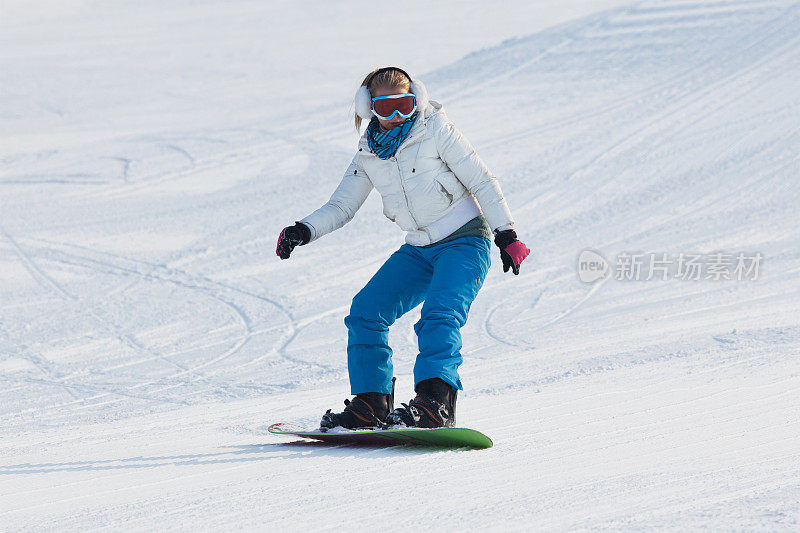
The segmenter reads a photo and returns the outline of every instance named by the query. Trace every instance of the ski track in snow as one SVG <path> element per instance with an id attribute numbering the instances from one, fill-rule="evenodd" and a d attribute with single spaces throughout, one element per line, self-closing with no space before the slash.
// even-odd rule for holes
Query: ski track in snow
<path id="1" fill-rule="evenodd" d="M 800 238 L 797 231 L 800 161 L 800 1 L 646 1 L 578 18 L 476 51 L 418 75 L 497 174 L 531 255 L 519 276 L 503 274 L 497 257 L 463 331 L 465 349 L 458 424 L 482 430 L 495 440 L 494 448 L 479 452 L 357 448 L 278 439 L 265 431 L 271 421 L 311 425 L 348 395 L 344 318 L 353 295 L 403 241 L 397 228 L 385 221 L 375 192 L 350 224 L 279 262 L 272 251 L 279 229 L 325 202 L 353 153 L 345 100 L 313 103 L 308 113 L 296 113 L 306 94 L 281 96 L 280 105 L 267 106 L 260 90 L 247 94 L 237 88 L 269 75 L 244 69 L 237 54 L 258 35 L 252 26 L 275 7 L 233 2 L 221 18 L 242 25 L 240 41 L 215 28 L 208 49 L 174 79 L 166 74 L 185 51 L 179 41 L 98 30 L 66 47 L 22 39 L 22 30 L 7 26 L 13 51 L 0 58 L 5 98 L 0 100 L 0 200 L 0 530 L 297 529 L 310 523 L 320 529 L 535 529 L 797 530 L 800 526 Z M 577 280 L 575 260 L 584 247 L 604 253 L 759 252 L 765 257 L 758 281 L 617 281 L 613 276 L 590 285 Z M 391 331 L 399 403 L 410 395 L 418 309 L 399 319 Z M 132 79 L 152 89 L 143 103 L 123 103 Z M 133 75 L 114 68 L 130 47 L 127 59 L 155 66 Z M 113 51 L 82 64 L 75 58 L 104 43 Z M 46 17 L 33 26 L 59 35 L 69 29 Z M 152 30 L 188 37 L 195 38 L 189 25 Z M 91 85 L 65 66 L 74 61 L 93 76 Z M 36 85 L 39 69 L 47 70 L 54 86 Z M 177 3 L 166 17 L 184 16 L 190 8 Z M 207 103 L 228 97 L 214 110 Z M 111 6 L 96 16 L 113 17 Z"/>

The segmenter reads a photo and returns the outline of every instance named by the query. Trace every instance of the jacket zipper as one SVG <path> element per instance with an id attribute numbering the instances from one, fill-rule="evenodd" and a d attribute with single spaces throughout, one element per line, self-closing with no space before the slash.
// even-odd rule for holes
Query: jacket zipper
<path id="1" fill-rule="evenodd" d="M 418 230 L 421 229 L 417 220 L 410 206 L 410 202 L 403 182 L 403 177 L 399 162 L 396 155 L 390 158 L 396 163 L 398 170 L 398 174 L 405 202 L 410 216 L 415 226 Z M 405 145 L 399 147 L 398 152 L 403 149 L 408 147 L 408 144 L 403 144 Z M 418 152 L 415 158 L 414 165 L 416 165 L 416 159 L 418 156 Z M 417 143 L 421 143 L 420 139 Z M 426 125 L 426 121 L 424 124 Z M 418 149 L 419 152 L 419 146 Z"/>
<path id="2" fill-rule="evenodd" d="M 409 200 L 403 181 L 403 177 L 399 162 L 396 156 L 391 157 L 395 162 L 397 166 L 399 178 L 404 197 L 407 207 L 409 213 L 413 221 L 416 228 L 420 230 L 419 225 L 411 209 Z"/>

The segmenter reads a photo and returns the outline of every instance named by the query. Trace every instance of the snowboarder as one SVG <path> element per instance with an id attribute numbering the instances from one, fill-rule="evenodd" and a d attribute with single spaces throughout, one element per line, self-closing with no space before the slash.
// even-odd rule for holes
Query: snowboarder
<path id="1" fill-rule="evenodd" d="M 276 254 L 286 260 L 296 246 L 309 243 L 349 222 L 375 187 L 382 196 L 384 215 L 407 232 L 404 244 L 391 255 L 361 291 L 356 294 L 345 322 L 348 332 L 348 370 L 353 400 L 346 400 L 342 413 L 324 413 L 320 428 L 377 428 L 399 425 L 414 427 L 450 427 L 454 425 L 457 391 L 463 388 L 457 370 L 462 361 L 460 328 L 464 326 L 470 306 L 489 271 L 491 236 L 500 250 L 504 270 L 516 274 L 530 250 L 517 238 L 512 217 L 498 182 L 463 135 L 446 116 L 441 104 L 429 100 L 425 86 L 398 67 L 383 67 L 368 73 L 355 95 L 355 125 L 360 134 L 361 120 L 370 120 L 354 156 L 341 181 L 326 204 L 279 234 Z M 415 325 L 419 349 L 414 368 L 415 398 L 394 410 L 394 385 L 391 348 L 388 344 L 388 329 L 398 318 L 424 301 L 420 319 Z"/>

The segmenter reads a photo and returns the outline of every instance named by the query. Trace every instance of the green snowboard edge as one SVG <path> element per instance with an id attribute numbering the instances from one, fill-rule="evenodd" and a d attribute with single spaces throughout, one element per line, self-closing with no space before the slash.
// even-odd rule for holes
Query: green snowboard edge
<path id="1" fill-rule="evenodd" d="M 277 423 L 269 426 L 268 431 L 275 435 L 293 436 L 320 441 L 333 444 L 353 444 L 381 446 L 410 445 L 428 447 L 485 449 L 492 447 L 493 443 L 491 439 L 479 431 L 466 428 L 442 428 L 424 429 L 420 428 L 402 429 L 338 431 L 333 432 L 311 431 L 299 426 L 285 423 Z"/>

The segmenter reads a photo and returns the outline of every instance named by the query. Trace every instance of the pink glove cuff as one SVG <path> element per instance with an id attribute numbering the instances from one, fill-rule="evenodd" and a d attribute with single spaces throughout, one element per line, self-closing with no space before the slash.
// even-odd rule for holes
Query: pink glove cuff
<path id="1" fill-rule="evenodd" d="M 511 243 L 504 248 L 504 251 L 508 253 L 511 257 L 513 261 L 516 265 L 520 265 L 525 258 L 529 255 L 530 251 L 525 244 L 518 240 Z"/>

